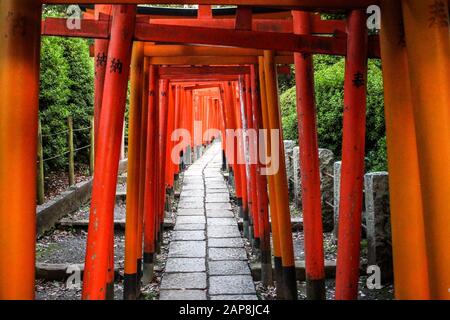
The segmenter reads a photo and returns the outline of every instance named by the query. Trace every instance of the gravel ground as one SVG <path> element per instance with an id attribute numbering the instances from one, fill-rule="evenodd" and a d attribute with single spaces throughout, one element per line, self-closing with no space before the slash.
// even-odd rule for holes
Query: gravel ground
<path id="1" fill-rule="evenodd" d="M 38 262 L 45 263 L 84 263 L 87 235 L 86 231 L 69 227 L 65 227 L 60 229 L 55 229 L 49 232 L 38 239 L 36 252 Z M 77 300 L 81 299 L 81 288 L 69 288 L 64 281 L 47 281 L 40 279 L 36 281 L 36 300 Z M 141 288 L 141 299 L 150 300 L 157 300 L 159 297 L 159 290 L 161 278 L 167 258 L 169 245 L 172 231 L 166 230 L 163 236 L 163 243 L 161 246 L 161 253 L 156 256 L 155 275 L 152 283 Z M 123 286 L 124 244 L 125 240 L 123 231 L 115 231 L 115 263 L 119 270 L 119 276 L 115 283 L 115 299 L 119 300 L 123 299 Z M 64 220 L 83 220 L 89 218 L 89 205 L 81 208 L 76 212 L 67 216 Z M 115 220 L 125 220 L 125 215 L 126 207 L 124 202 L 119 202 L 115 208 Z M 179 200 L 175 197 L 172 206 L 172 219 Z M 118 190 L 125 190 L 125 185 L 118 185 Z"/>

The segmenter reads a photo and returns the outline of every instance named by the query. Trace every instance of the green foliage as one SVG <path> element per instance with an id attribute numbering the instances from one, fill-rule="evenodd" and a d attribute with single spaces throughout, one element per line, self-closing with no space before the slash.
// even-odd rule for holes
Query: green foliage
<path id="1" fill-rule="evenodd" d="M 42 38 L 41 61 L 40 98 L 40 113 L 43 135 L 44 160 L 55 156 L 62 155 L 67 152 L 67 117 L 72 115 L 75 129 L 89 127 L 93 111 L 93 92 L 94 70 L 93 61 L 89 56 L 89 47 L 86 40 L 73 38 L 65 38 L 46 37 Z M 74 137 L 75 149 L 89 145 L 89 130 L 75 131 Z M 44 163 L 47 170 L 64 168 L 67 164 L 67 156 L 63 156 Z M 87 162 L 89 149 L 84 149 L 76 154 L 76 161 Z"/>
<path id="2" fill-rule="evenodd" d="M 342 121 L 344 90 L 344 77 L 345 63 L 343 58 L 330 58 L 319 56 L 315 59 L 315 89 L 317 108 L 319 146 L 333 151 L 338 158 L 341 154 L 342 142 Z M 382 74 L 377 62 L 369 61 L 367 111 L 367 119 L 366 150 L 368 170 L 386 170 L 386 149 L 385 136 L 383 91 Z M 282 94 L 281 99 L 282 120 L 285 139 L 298 140 L 298 128 L 296 108 L 296 97 L 295 86 Z"/>

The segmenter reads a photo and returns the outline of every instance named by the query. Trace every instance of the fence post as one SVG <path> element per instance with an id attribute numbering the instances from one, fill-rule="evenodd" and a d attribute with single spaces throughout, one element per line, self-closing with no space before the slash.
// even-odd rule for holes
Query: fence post
<path id="1" fill-rule="evenodd" d="M 71 116 L 69 116 L 67 122 L 68 120 L 68 137 L 69 157 L 69 186 L 71 186 L 75 184 L 74 163 L 74 154 L 73 133 L 73 120 Z"/>
<path id="2" fill-rule="evenodd" d="M 42 134 L 41 121 L 39 117 L 38 120 L 38 139 L 37 152 L 38 164 L 37 185 L 37 201 L 39 205 L 43 204 L 45 200 L 44 181 L 44 166 L 42 138 Z"/>
<path id="3" fill-rule="evenodd" d="M 90 176 L 93 176 L 94 174 L 95 153 L 95 122 L 94 118 L 95 117 L 91 118 L 90 133 L 90 143 L 89 162 L 89 168 Z"/>

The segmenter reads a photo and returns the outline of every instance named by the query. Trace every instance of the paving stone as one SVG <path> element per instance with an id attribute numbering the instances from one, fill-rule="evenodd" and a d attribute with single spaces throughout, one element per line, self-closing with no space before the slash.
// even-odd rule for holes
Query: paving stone
<path id="1" fill-rule="evenodd" d="M 206 241 L 172 241 L 169 246 L 169 252 L 168 257 L 176 257 L 197 258 L 202 258 L 206 256 Z"/>
<path id="2" fill-rule="evenodd" d="M 256 294 L 254 285 L 252 277 L 248 275 L 234 275 L 232 276 L 211 276 L 209 280 L 210 285 L 209 292 L 212 295 L 237 294 L 235 295 L 246 294 Z"/>
<path id="3" fill-rule="evenodd" d="M 180 198 L 187 197 L 203 197 L 204 195 L 204 191 L 203 189 L 195 190 L 185 190 L 183 189 L 180 195 Z"/>
<path id="4" fill-rule="evenodd" d="M 213 182 L 209 183 L 207 182 L 205 183 L 206 187 L 206 188 L 213 189 L 220 189 L 227 188 L 227 184 L 224 182 L 218 183 L 220 182 Z"/>
<path id="5" fill-rule="evenodd" d="M 208 192 L 206 194 L 206 203 L 224 202 L 229 202 L 230 200 L 229 194 L 221 193 L 217 193 L 213 194 Z"/>
<path id="6" fill-rule="evenodd" d="M 205 258 L 172 258 L 172 257 L 167 260 L 165 268 L 165 272 L 169 273 L 192 272 L 206 272 Z"/>
<path id="7" fill-rule="evenodd" d="M 212 295 L 210 296 L 211 300 L 259 300 L 257 296 L 255 295 Z"/>
<path id="8" fill-rule="evenodd" d="M 163 277 L 161 283 L 161 289 L 206 289 L 207 286 L 206 281 L 206 272 L 200 273 L 166 273 Z"/>
<path id="9" fill-rule="evenodd" d="M 211 183 L 223 183 L 224 181 L 223 177 L 220 174 L 216 173 L 208 177 L 205 172 L 205 182 L 206 184 Z"/>
<path id="10" fill-rule="evenodd" d="M 202 224 L 206 223 L 206 220 L 204 216 L 178 216 L 176 222 L 176 224 L 196 224 L 200 223 Z"/>
<path id="11" fill-rule="evenodd" d="M 181 201 L 180 201 L 178 205 L 178 208 L 185 209 L 202 209 L 204 205 L 202 201 L 193 202 Z"/>
<path id="12" fill-rule="evenodd" d="M 185 224 L 176 224 L 174 229 L 175 231 L 182 230 L 205 230 L 206 228 L 206 224 L 202 223 L 187 223 Z"/>
<path id="13" fill-rule="evenodd" d="M 208 255 L 209 259 L 213 261 L 224 260 L 247 260 L 247 256 L 246 252 L 244 248 L 209 248 L 208 251 Z"/>
<path id="14" fill-rule="evenodd" d="M 160 295 L 159 300 L 206 300 L 206 291 L 204 290 L 160 290 Z M 220 299 L 218 300 L 222 300 L 224 299 Z"/>
<path id="15" fill-rule="evenodd" d="M 182 203 L 188 202 L 203 203 L 205 198 L 204 196 L 198 196 L 192 197 L 194 196 L 189 196 L 181 195 L 180 198 L 180 202 L 184 202 Z"/>
<path id="16" fill-rule="evenodd" d="M 244 243 L 242 239 L 243 238 L 211 238 L 209 239 L 208 240 L 208 247 L 213 248 L 213 247 L 218 248 L 240 248 L 244 247 Z"/>
<path id="17" fill-rule="evenodd" d="M 199 240 L 205 240 L 205 232 L 203 231 L 196 231 L 198 230 L 193 231 L 189 230 L 190 231 L 174 231 L 172 234 L 172 241 L 180 241 Z"/>
<path id="18" fill-rule="evenodd" d="M 184 191 L 195 190 L 204 190 L 204 186 L 199 184 L 189 184 L 187 185 L 183 185 L 182 187 L 183 193 Z"/>
<path id="19" fill-rule="evenodd" d="M 206 214 L 208 218 L 234 218 L 234 215 L 232 211 L 230 210 L 212 209 L 210 210 L 206 210 Z"/>
<path id="20" fill-rule="evenodd" d="M 227 203 L 207 203 L 206 202 L 205 207 L 207 210 L 216 209 L 220 209 L 231 210 L 232 208 L 230 203 L 229 202 Z"/>
<path id="21" fill-rule="evenodd" d="M 237 226 L 237 222 L 235 218 L 234 217 L 232 218 L 208 218 L 207 224 L 213 226 Z"/>
<path id="22" fill-rule="evenodd" d="M 251 273 L 249 266 L 247 261 L 236 260 L 234 261 L 208 261 L 209 276 L 220 275 L 250 275 Z"/>
<path id="23" fill-rule="evenodd" d="M 240 237 L 241 235 L 237 227 L 233 226 L 209 226 L 207 232 L 207 233 L 208 238 L 233 238 Z"/>
<path id="24" fill-rule="evenodd" d="M 204 216 L 204 210 L 202 209 L 178 209 L 176 212 L 177 215 L 180 216 Z"/>
<path id="25" fill-rule="evenodd" d="M 207 188 L 206 191 L 208 194 L 220 194 L 224 193 L 228 195 L 229 195 L 229 191 L 228 188 Z"/>

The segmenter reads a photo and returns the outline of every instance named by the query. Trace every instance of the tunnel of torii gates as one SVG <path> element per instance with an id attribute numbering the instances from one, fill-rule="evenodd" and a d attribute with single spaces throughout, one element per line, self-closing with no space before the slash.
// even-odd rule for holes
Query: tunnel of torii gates
<path id="1" fill-rule="evenodd" d="M 364 167 L 367 58 L 382 58 L 384 80 L 396 299 L 448 299 L 450 295 L 450 58 L 448 0 L 241 0 L 235 9 L 212 10 L 210 4 L 237 4 L 232 0 L 157 0 L 103 0 L 94 7 L 95 1 L 77 1 L 87 5 L 80 29 L 69 30 L 65 19 L 51 18 L 41 21 L 41 2 L 32 0 L 1 0 L 0 5 L 0 27 L 2 34 L 0 60 L 0 299 L 34 299 L 36 223 L 36 163 L 40 41 L 42 35 L 95 38 L 95 104 L 96 158 L 82 295 L 83 299 L 110 299 L 114 275 L 113 242 L 113 211 L 128 81 L 131 81 L 127 197 L 124 298 L 135 299 L 142 279 L 145 284 L 151 280 L 154 254 L 160 244 L 166 194 L 183 168 L 169 160 L 173 152 L 178 159 L 221 136 L 225 168 L 233 172 L 237 197 L 245 222 L 245 234 L 261 251 L 263 284 L 276 283 L 278 299 L 297 299 L 292 236 L 283 148 L 271 155 L 271 144 L 281 143 L 282 137 L 266 136 L 266 144 L 239 134 L 224 140 L 228 129 L 281 129 L 276 74 L 287 70 L 279 65 L 295 64 L 306 263 L 308 299 L 324 299 L 324 262 L 317 132 L 315 109 L 312 54 L 346 56 L 343 120 L 343 145 L 336 283 L 336 299 L 357 299 Z M 162 10 L 137 7 L 139 3 L 166 3 L 201 4 L 195 17 L 179 14 L 180 9 Z M 367 35 L 366 8 L 373 3 L 382 8 L 382 28 L 380 37 Z M 279 157 L 279 171 L 266 176 L 262 173 L 267 159 Z M 187 130 L 193 137 L 199 129 L 201 134 L 190 143 L 181 143 L 184 138 L 170 134 L 177 128 Z M 346 20 L 321 20 L 318 12 L 342 12 L 348 14 Z M 255 162 L 238 162 L 239 157 L 251 158 L 258 154 L 267 156 Z M 47 0 L 47 4 L 69 4 L 74 0 Z M 202 127 L 195 129 L 195 121 L 202 121 Z M 273 238 L 273 250 L 270 245 L 270 234 Z"/>

